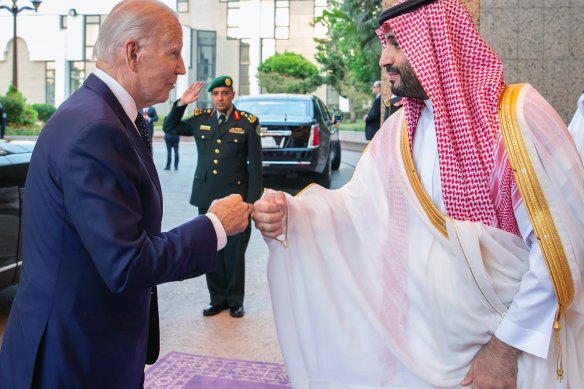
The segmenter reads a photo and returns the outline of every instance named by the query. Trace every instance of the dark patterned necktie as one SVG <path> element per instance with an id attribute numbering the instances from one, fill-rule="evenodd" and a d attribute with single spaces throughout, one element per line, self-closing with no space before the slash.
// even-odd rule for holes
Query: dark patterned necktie
<path id="1" fill-rule="evenodd" d="M 219 125 L 222 125 L 225 121 L 225 116 L 224 114 L 220 114 L 219 119 L 218 117 L 218 121 Z"/>
<path id="2" fill-rule="evenodd" d="M 143 141 L 149 151 L 152 152 L 152 139 L 148 129 L 148 123 L 141 113 L 138 113 L 136 120 L 134 122 Z"/>

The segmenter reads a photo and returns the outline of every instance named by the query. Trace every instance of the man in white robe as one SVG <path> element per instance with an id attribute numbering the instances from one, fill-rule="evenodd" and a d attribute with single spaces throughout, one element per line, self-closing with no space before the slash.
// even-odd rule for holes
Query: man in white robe
<path id="1" fill-rule="evenodd" d="M 466 9 L 456 0 L 401 0 L 381 16 L 379 35 L 384 48 L 379 65 L 386 68 L 393 93 L 404 97 L 404 109 L 389 118 L 363 154 L 351 181 L 338 191 L 312 186 L 294 198 L 281 192 L 269 193 L 255 204 L 253 218 L 270 247 L 268 271 L 276 327 L 293 388 L 454 388 L 467 385 L 476 388 L 584 388 L 584 300 L 581 289 L 584 270 L 584 169 L 561 118 L 534 88 L 528 85 L 506 86 L 501 61 L 479 36 Z"/>

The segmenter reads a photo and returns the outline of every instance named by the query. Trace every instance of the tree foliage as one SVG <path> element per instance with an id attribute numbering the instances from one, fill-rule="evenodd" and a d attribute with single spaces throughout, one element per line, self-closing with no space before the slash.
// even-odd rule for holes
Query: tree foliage
<path id="1" fill-rule="evenodd" d="M 380 79 L 380 70 L 378 64 L 381 48 L 375 30 L 378 26 L 377 20 L 382 8 L 382 0 L 365 1 L 361 0 L 331 0 L 329 9 L 324 10 L 322 16 L 315 18 L 314 23 L 322 23 L 328 29 L 328 37 L 324 39 L 317 39 L 317 51 L 316 59 L 322 70 L 326 75 L 324 81 L 333 87 L 343 96 L 357 102 L 370 99 L 372 81 Z"/>
<path id="2" fill-rule="evenodd" d="M 8 124 L 12 126 L 30 126 L 36 123 L 38 116 L 37 111 L 33 109 L 31 105 L 27 104 L 26 100 L 22 93 L 16 89 L 11 84 L 6 94 L 6 95 L 2 97 L 2 102 L 7 118 Z"/>
<path id="3" fill-rule="evenodd" d="M 270 93 L 310 93 L 323 83 L 316 65 L 315 65 L 299 54 L 287 51 L 283 53 L 277 53 L 273 56 L 267 59 L 258 68 L 258 77 L 260 86 Z"/>

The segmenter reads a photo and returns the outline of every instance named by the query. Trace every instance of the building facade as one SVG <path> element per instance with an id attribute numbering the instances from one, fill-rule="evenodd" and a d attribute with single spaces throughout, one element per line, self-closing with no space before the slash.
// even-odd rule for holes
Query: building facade
<path id="1" fill-rule="evenodd" d="M 233 77 L 238 95 L 261 93 L 257 80 L 257 68 L 261 62 L 277 52 L 294 51 L 315 62 L 316 45 L 313 38 L 324 36 L 325 32 L 321 26 L 312 26 L 311 21 L 328 5 L 326 0 L 161 0 L 177 11 L 183 27 L 184 39 L 183 57 L 187 66 L 187 75 L 180 77 L 169 101 L 157 107 L 162 114 L 168 111 L 170 104 L 192 82 L 199 80 L 206 84 L 215 76 L 226 74 Z M 554 106 L 566 122 L 574 112 L 577 99 L 584 89 L 584 74 L 581 70 L 584 59 L 584 0 L 463 0 L 479 23 L 481 34 L 502 58 L 508 83 L 531 82 Z M 30 103 L 50 103 L 57 106 L 75 91 L 96 65 L 91 52 L 101 24 L 117 0 L 44 0 L 37 13 L 25 10 L 18 15 L 18 78 L 19 88 Z M 0 94 L 5 94 L 12 79 L 12 59 L 13 31 L 12 14 L 0 9 Z M 320 87 L 315 94 L 332 106 L 338 105 L 338 95 L 326 87 Z M 210 106 L 210 98 L 205 92 L 197 105 L 203 107 Z M 17 0 L 17 6 L 31 5 L 28 0 Z M 0 0 L 0 5 L 10 5 L 11 0 Z M 394 0 L 384 0 L 386 6 Z"/>
<path id="2" fill-rule="evenodd" d="M 261 62 L 273 54 L 287 50 L 301 54 L 313 62 L 316 51 L 315 36 L 323 36 L 322 28 L 309 25 L 313 18 L 326 7 L 326 0 L 253 0 L 243 1 L 205 0 L 162 0 L 166 4 L 176 10 L 183 27 L 183 56 L 188 74 L 179 77 L 176 88 L 172 91 L 168 102 L 158 105 L 157 109 L 163 114 L 167 113 L 173 101 L 180 96 L 190 83 L 199 80 L 206 86 L 216 76 L 229 75 L 234 79 L 235 89 L 240 95 L 261 93 L 257 80 L 257 68 Z M 23 11 L 18 15 L 17 28 L 18 88 L 30 103 L 49 103 L 57 106 L 72 94 L 95 68 L 93 49 L 101 24 L 118 0 L 83 1 L 67 0 L 44 0 L 36 13 L 32 11 Z M 12 14 L 0 11 L 0 94 L 5 94 L 12 81 L 13 55 L 13 31 Z M 205 108 L 211 106 L 210 96 L 204 92 L 196 106 Z M 321 87 L 316 94 L 327 100 L 327 88 Z M 18 0 L 18 7 L 29 5 L 27 0 Z M 339 99 L 330 91 L 330 96 Z"/>

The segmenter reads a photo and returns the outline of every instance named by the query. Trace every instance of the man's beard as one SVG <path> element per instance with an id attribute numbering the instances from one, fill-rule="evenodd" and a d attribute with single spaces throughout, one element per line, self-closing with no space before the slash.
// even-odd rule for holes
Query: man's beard
<path id="1" fill-rule="evenodd" d="M 390 84 L 393 95 L 409 98 L 428 99 L 428 97 L 410 65 L 408 64 L 403 64 L 402 66 L 396 67 L 390 65 L 386 66 L 386 71 L 399 74 L 400 77 L 399 82 Z"/>

